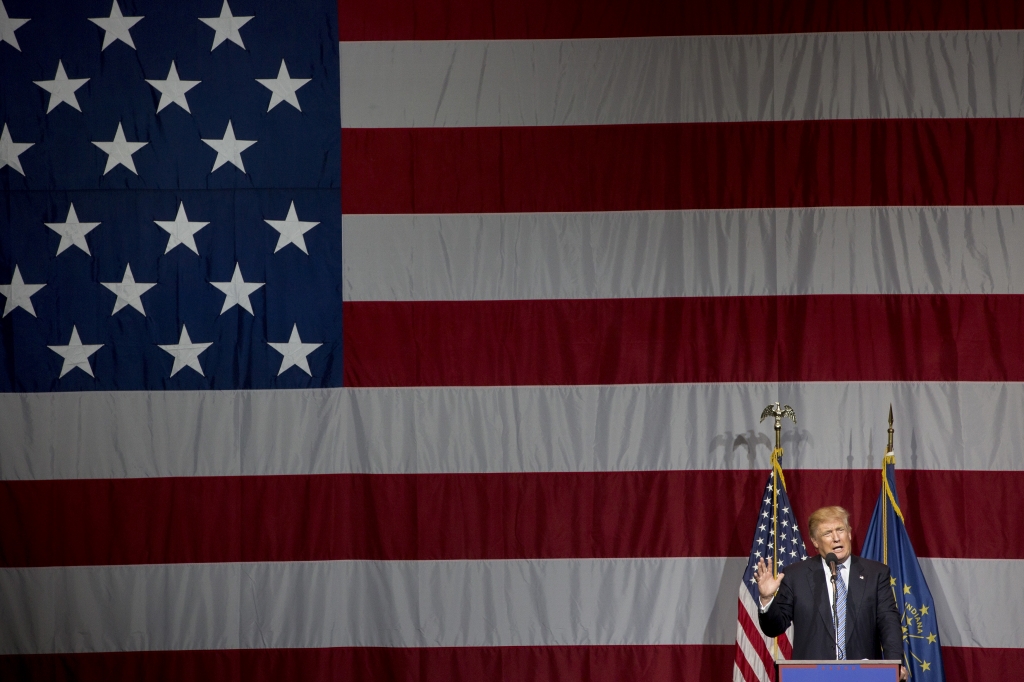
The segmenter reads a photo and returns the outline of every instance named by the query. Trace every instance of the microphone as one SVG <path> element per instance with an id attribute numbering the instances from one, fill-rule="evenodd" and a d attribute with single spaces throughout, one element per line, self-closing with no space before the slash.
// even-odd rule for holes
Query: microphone
<path id="1" fill-rule="evenodd" d="M 830 569 L 833 580 L 835 579 L 837 571 L 837 567 L 839 562 L 837 557 L 835 553 L 830 553 L 826 555 L 825 560 L 828 565 Z"/>

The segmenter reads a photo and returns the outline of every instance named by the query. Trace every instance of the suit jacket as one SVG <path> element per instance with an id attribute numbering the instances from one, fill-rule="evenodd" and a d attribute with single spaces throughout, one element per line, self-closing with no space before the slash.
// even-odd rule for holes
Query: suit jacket
<path id="1" fill-rule="evenodd" d="M 759 623 L 763 634 L 772 637 L 780 635 L 793 623 L 793 660 L 835 659 L 835 631 L 826 582 L 831 577 L 826 574 L 821 557 L 816 555 L 786 568 L 779 590 L 767 611 L 759 614 Z M 899 660 L 903 659 L 902 628 L 890 581 L 890 570 L 884 564 L 853 555 L 849 572 L 846 617 L 846 646 L 847 660 L 882 659 Z"/>

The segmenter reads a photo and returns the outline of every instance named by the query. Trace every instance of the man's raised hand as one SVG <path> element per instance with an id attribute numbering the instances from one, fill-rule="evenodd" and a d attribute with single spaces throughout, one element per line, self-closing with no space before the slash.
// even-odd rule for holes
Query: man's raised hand
<path id="1" fill-rule="evenodd" d="M 754 576 L 757 582 L 762 606 L 766 603 L 774 596 L 778 589 L 784 576 L 784 573 L 779 573 L 777 577 L 774 577 L 771 570 L 763 558 L 761 558 L 756 566 Z"/>

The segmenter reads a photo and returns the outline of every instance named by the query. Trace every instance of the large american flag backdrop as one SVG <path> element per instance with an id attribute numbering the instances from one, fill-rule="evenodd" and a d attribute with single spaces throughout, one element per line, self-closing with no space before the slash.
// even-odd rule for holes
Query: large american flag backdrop
<path id="1" fill-rule="evenodd" d="M 0 16 L 0 295 L 0 678 L 112 680 L 703 680 L 732 678 L 739 591 L 773 445 L 756 418 L 775 399 L 795 407 L 800 425 L 784 429 L 786 481 L 797 520 L 827 502 L 849 507 L 855 532 L 865 529 L 879 489 L 887 407 L 895 404 L 901 509 L 934 597 L 948 679 L 988 680 L 1024 666 L 1024 508 L 1024 389 L 1024 14 L 1012 1 L 933 2 L 466 0 L 295 1 L 250 0 L 3 0 Z"/>

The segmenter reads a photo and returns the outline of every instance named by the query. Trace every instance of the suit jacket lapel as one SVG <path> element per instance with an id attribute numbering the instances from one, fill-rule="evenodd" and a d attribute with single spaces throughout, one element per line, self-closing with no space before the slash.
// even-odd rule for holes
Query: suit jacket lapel
<path id="1" fill-rule="evenodd" d="M 810 586 L 811 592 L 818 601 L 818 611 L 834 644 L 836 637 L 831 603 L 828 597 L 828 592 L 826 584 L 827 577 L 820 559 L 813 564 L 808 577 L 811 584 Z"/>

